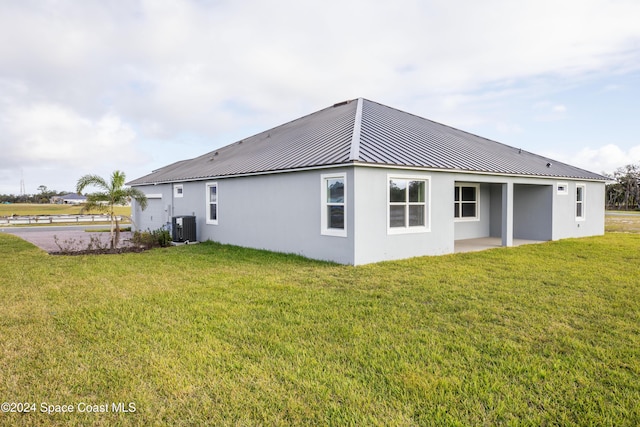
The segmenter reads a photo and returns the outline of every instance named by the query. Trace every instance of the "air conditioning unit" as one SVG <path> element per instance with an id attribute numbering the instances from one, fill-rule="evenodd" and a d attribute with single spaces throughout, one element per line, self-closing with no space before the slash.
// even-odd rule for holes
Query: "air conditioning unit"
<path id="1" fill-rule="evenodd" d="M 177 216 L 172 218 L 172 240 L 179 243 L 192 242 L 196 241 L 196 216 Z"/>

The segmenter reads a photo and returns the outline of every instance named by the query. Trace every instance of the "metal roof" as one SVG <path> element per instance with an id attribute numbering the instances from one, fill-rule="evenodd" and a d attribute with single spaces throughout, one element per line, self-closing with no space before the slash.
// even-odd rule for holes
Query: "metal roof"
<path id="1" fill-rule="evenodd" d="M 219 177 L 245 175 L 346 164 L 373 165 L 387 165 L 512 175 L 521 175 L 599 180 L 607 180 L 603 176 L 438 123 L 364 99 L 360 99 L 343 102 L 189 160 L 178 161 L 128 183 L 132 185 L 187 181 Z"/>
<path id="2" fill-rule="evenodd" d="M 61 196 L 53 196 L 56 197 L 69 200 L 86 200 L 86 196 L 80 194 L 74 193 L 68 193 Z"/>

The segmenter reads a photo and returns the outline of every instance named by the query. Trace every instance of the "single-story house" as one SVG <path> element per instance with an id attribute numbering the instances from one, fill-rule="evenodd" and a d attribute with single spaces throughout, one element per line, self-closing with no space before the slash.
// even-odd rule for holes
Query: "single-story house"
<path id="1" fill-rule="evenodd" d="M 86 196 L 79 194 L 73 193 L 69 193 L 61 196 L 55 196 L 51 198 L 51 202 L 55 204 L 72 204 L 74 205 L 86 203 Z"/>
<path id="2" fill-rule="evenodd" d="M 493 239 L 501 246 L 512 246 L 520 240 L 543 241 L 604 234 L 605 177 L 585 170 L 475 135 L 365 99 L 360 98 L 340 103 L 192 159 L 179 161 L 128 183 L 147 194 L 148 206 L 143 212 L 134 202 L 133 217 L 136 229 L 156 229 L 169 224 L 176 216 L 195 216 L 197 239 L 298 254 L 312 258 L 356 265 L 419 256 L 452 253 L 470 239 Z"/>

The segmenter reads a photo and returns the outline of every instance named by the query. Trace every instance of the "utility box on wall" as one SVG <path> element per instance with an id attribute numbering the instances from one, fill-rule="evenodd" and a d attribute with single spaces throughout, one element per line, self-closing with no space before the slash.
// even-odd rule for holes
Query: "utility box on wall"
<path id="1" fill-rule="evenodd" d="M 178 216 L 172 218 L 172 240 L 179 243 L 186 242 L 196 242 L 196 225 L 195 216 Z"/>

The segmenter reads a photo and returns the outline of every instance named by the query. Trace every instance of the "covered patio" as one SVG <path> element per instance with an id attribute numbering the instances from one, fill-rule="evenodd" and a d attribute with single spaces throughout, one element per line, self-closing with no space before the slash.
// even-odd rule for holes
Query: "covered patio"
<path id="1" fill-rule="evenodd" d="M 508 182 L 493 182 L 489 183 L 477 182 L 466 183 L 456 182 L 456 203 L 467 205 L 467 215 L 463 210 L 460 215 L 456 209 L 454 253 L 478 251 L 493 248 L 515 246 L 552 240 L 553 214 L 553 186 L 547 184 L 539 185 Z M 461 198 L 457 196 L 458 188 L 467 191 L 467 197 L 462 193 Z"/>

